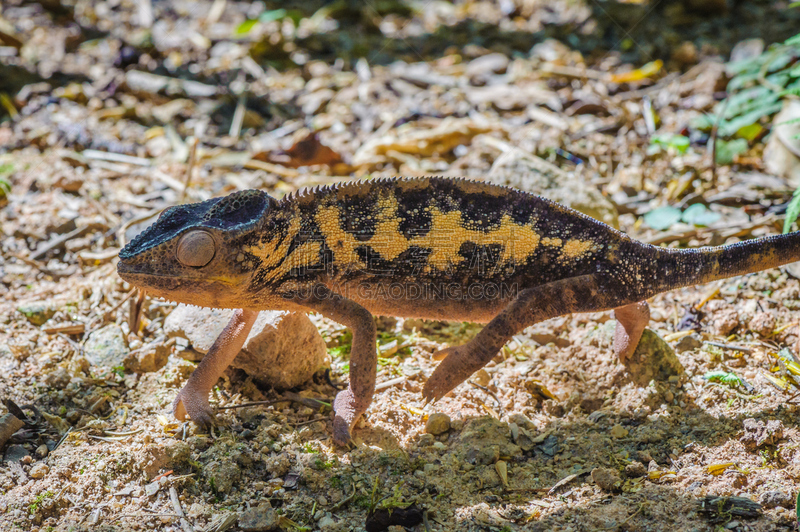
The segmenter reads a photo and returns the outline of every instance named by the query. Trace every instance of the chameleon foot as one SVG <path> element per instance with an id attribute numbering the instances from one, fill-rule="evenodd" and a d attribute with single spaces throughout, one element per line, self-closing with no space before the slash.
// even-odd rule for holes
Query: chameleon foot
<path id="1" fill-rule="evenodd" d="M 186 386 L 178 394 L 173 403 L 173 414 L 179 421 L 186 421 L 187 414 L 194 424 L 201 428 L 205 428 L 216 425 L 216 419 L 208 401 L 207 393 L 197 393 Z"/>
<path id="2" fill-rule="evenodd" d="M 641 301 L 636 303 L 616 308 L 614 313 L 617 323 L 614 335 L 613 346 L 614 350 L 620 361 L 624 363 L 634 353 L 645 328 L 649 322 L 650 316 L 649 306 L 646 301 Z"/>
<path id="3" fill-rule="evenodd" d="M 426 382 L 422 393 L 426 403 L 436 402 L 446 394 L 467 379 L 486 363 L 476 351 L 470 348 L 473 344 L 469 343 L 464 345 L 449 347 L 434 354 L 435 359 L 444 359 Z"/>
<path id="4" fill-rule="evenodd" d="M 333 439 L 336 444 L 342 446 L 348 446 L 351 442 L 351 430 L 355 424 L 368 407 L 371 402 L 371 396 L 367 397 L 366 400 L 360 399 L 353 393 L 349 386 L 348 389 L 340 392 L 336 396 L 333 407 L 334 411 L 333 432 Z"/>

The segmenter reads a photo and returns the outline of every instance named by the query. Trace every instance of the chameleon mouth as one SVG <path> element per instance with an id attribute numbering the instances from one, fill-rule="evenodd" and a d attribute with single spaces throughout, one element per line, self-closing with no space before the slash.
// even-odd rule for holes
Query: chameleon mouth
<path id="1" fill-rule="evenodd" d="M 183 276 L 167 275 L 138 271 L 135 266 L 120 261 L 117 266 L 117 273 L 123 280 L 135 286 L 151 290 L 165 290 L 172 291 L 177 290 L 184 285 L 190 285 L 195 291 L 200 285 L 209 284 L 222 284 L 230 287 L 234 284 L 230 279 L 215 277 L 199 277 L 195 278 Z"/>

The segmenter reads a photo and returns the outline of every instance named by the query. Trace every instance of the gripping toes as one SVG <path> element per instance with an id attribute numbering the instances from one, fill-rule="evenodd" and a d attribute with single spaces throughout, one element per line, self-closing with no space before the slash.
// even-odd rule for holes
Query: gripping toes
<path id="1" fill-rule="evenodd" d="M 437 401 L 471 376 L 476 371 L 482 367 L 488 360 L 484 361 L 482 353 L 474 349 L 475 344 L 471 342 L 464 345 L 450 347 L 440 351 L 433 356 L 438 359 L 444 358 L 427 381 L 423 389 L 423 396 L 426 402 L 433 402 Z"/>
<path id="2" fill-rule="evenodd" d="M 214 414 L 208 401 L 207 394 L 202 394 L 196 393 L 187 386 L 182 389 L 178 394 L 173 403 L 173 413 L 176 418 L 181 421 L 185 421 L 188 416 L 197 427 L 206 428 L 216 424 L 216 419 Z"/>
<path id="3" fill-rule="evenodd" d="M 336 396 L 334 403 L 333 440 L 337 445 L 346 446 L 351 442 L 351 437 L 350 432 L 353 427 L 362 414 L 366 411 L 371 401 L 371 395 L 364 398 L 357 397 L 353 392 L 351 386 L 347 388 L 349 389 L 339 392 Z"/>

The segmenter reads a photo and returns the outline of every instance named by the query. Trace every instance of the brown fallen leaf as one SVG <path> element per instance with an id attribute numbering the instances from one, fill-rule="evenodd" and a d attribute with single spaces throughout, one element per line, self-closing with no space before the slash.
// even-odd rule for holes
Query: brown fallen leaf
<path id="1" fill-rule="evenodd" d="M 343 162 L 341 155 L 321 142 L 317 133 L 310 133 L 297 142 L 283 153 L 276 155 L 270 155 L 258 154 L 254 156 L 255 159 L 264 160 L 292 168 L 297 168 L 305 166 L 323 165 L 332 166 Z"/>

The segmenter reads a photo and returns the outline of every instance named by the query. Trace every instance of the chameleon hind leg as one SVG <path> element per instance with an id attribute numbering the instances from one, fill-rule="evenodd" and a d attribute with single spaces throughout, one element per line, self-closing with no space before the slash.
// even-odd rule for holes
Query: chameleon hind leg
<path id="1" fill-rule="evenodd" d="M 613 309 L 617 322 L 614 335 L 613 346 L 614 350 L 621 362 L 625 362 L 633 354 L 650 319 L 650 313 L 649 306 L 645 300 Z"/>
<path id="2" fill-rule="evenodd" d="M 470 341 L 465 344 L 448 348 L 443 351 L 445 357 L 423 387 L 423 397 L 429 402 L 438 400 L 490 361 L 513 335 L 538 322 L 555 317 L 575 312 L 586 312 L 603 310 L 613 308 L 619 305 L 607 291 L 601 288 L 600 278 L 595 274 L 570 278 L 523 290 Z"/>
<path id="3" fill-rule="evenodd" d="M 377 352 L 376 348 L 377 334 L 376 326 L 372 314 L 362 306 L 331 291 L 321 284 L 308 288 L 308 294 L 296 299 L 299 304 L 308 309 L 319 313 L 351 329 L 353 337 L 350 358 L 350 381 L 347 389 L 338 393 L 334 401 L 333 439 L 336 444 L 344 446 L 351 441 L 350 430 L 371 404 L 376 382 Z"/>
<path id="4" fill-rule="evenodd" d="M 237 309 L 233 314 L 229 322 L 190 377 L 186 385 L 181 389 L 173 403 L 173 413 L 176 418 L 182 421 L 188 416 L 197 426 L 204 427 L 214 424 L 215 420 L 214 415 L 208 400 L 209 393 L 214 385 L 242 348 L 258 315 L 258 311 L 243 309 Z"/>

